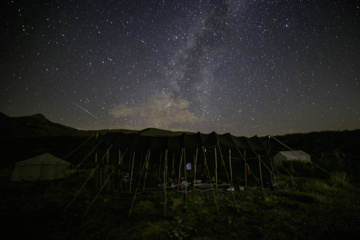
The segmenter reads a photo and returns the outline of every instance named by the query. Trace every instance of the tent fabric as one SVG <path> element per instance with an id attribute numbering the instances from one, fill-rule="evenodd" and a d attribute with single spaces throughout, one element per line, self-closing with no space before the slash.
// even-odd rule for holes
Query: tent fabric
<path id="1" fill-rule="evenodd" d="M 22 161 L 16 163 L 15 168 L 13 172 L 11 177 L 11 181 L 40 181 L 60 179 L 64 178 L 67 176 L 70 163 L 54 156 L 49 153 L 44 153 L 44 154 Z"/>
<path id="2" fill-rule="evenodd" d="M 298 151 L 281 151 L 277 153 L 274 157 L 274 159 L 275 163 L 279 163 L 285 161 L 294 161 L 307 162 L 311 162 L 311 158 L 310 155 L 300 150 L 296 150 Z"/>
<path id="3" fill-rule="evenodd" d="M 137 170 L 141 175 L 145 165 L 150 174 L 155 174 L 160 173 L 165 164 L 165 160 L 168 159 L 168 168 L 169 174 L 171 169 L 171 173 L 170 177 L 181 176 L 181 169 L 189 163 L 198 165 L 197 169 L 192 173 L 195 178 L 197 174 L 203 173 L 210 168 L 215 171 L 215 164 L 221 161 L 221 165 L 225 168 L 225 172 L 220 173 L 219 176 L 228 178 L 226 169 L 228 166 L 232 177 L 233 170 L 232 165 L 234 168 L 234 172 L 243 174 L 247 177 L 246 172 L 242 169 L 251 169 L 250 174 L 254 176 L 255 182 L 263 187 L 263 179 L 265 182 L 273 182 L 273 176 L 271 160 L 269 152 L 270 149 L 269 144 L 270 138 L 266 137 L 260 138 L 256 136 L 250 137 L 239 137 L 231 135 L 230 133 L 220 134 L 213 132 L 206 134 L 199 132 L 195 133 L 183 132 L 172 132 L 159 129 L 147 129 L 142 131 L 132 132 L 112 131 L 106 132 L 100 136 L 102 145 L 99 146 L 97 153 L 104 158 L 99 162 L 104 166 L 110 163 L 118 164 L 122 174 L 131 172 L 131 177 Z M 138 168 L 134 167 L 134 163 L 138 163 Z M 106 164 L 101 163 L 106 157 Z M 179 170 L 179 176 L 174 172 Z M 261 167 L 267 169 L 262 171 Z M 186 165 L 181 163 L 186 161 Z M 262 175 L 260 179 L 257 178 Z"/>
<path id="4" fill-rule="evenodd" d="M 162 151 L 167 149 L 173 151 L 181 150 L 182 148 L 193 149 L 204 147 L 205 148 L 215 148 L 218 143 L 223 146 L 230 147 L 235 147 L 242 149 L 261 151 L 267 151 L 267 146 L 264 140 L 255 136 L 250 138 L 244 137 L 236 137 L 228 133 L 224 134 L 218 134 L 214 132 L 209 134 L 197 133 L 184 133 L 180 135 L 172 136 L 154 136 L 142 135 L 138 133 L 133 133 L 127 134 L 119 132 L 108 132 L 103 136 L 104 140 L 108 145 L 113 144 L 125 148 L 129 148 L 137 150 L 141 150 L 148 149 L 152 151 Z"/>

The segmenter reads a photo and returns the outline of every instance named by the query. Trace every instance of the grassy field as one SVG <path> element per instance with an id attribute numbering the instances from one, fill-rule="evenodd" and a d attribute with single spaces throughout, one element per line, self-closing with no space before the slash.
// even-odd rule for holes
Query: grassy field
<path id="1" fill-rule="evenodd" d="M 1 228 L 2 239 L 20 239 L 24 236 L 28 239 L 352 239 L 360 234 L 360 192 L 353 184 L 345 172 L 339 172 L 322 178 L 286 176 L 280 169 L 277 178 L 278 187 L 271 189 L 249 188 L 242 191 L 237 186 L 233 193 L 221 188 L 214 192 L 210 189 L 200 189 L 187 192 L 187 198 L 183 191 L 172 190 L 166 191 L 166 204 L 163 188 L 154 188 L 139 192 L 134 199 L 134 193 L 124 192 L 105 192 L 97 196 L 90 182 L 72 203 L 64 214 L 64 210 L 77 193 L 86 177 L 86 172 L 69 177 L 66 181 L 61 181 L 38 183 L 15 183 L 3 182 L 1 186 Z M 134 204 L 130 217 L 129 214 L 133 200 Z M 296 166 L 292 171 L 297 171 Z"/>

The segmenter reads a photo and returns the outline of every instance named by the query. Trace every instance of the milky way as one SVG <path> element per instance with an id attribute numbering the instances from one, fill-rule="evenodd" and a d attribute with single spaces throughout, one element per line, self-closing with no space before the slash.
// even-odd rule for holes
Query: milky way
<path id="1" fill-rule="evenodd" d="M 80 129 L 143 129 L 149 127 L 209 133 L 213 131 L 245 136 L 360 128 L 360 1 L 349 1 L 253 0 L 209 1 L 17 1 L 3 1 L 1 8 L 1 70 L 0 111 L 10 116 L 20 116 L 41 113 L 52 121 Z"/>

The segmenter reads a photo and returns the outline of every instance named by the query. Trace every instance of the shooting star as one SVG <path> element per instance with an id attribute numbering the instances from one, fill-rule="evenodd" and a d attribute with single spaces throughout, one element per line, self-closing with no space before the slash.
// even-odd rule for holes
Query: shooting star
<path id="1" fill-rule="evenodd" d="M 99 118 L 88 111 L 88 110 L 82 107 L 74 102 L 71 102 L 74 104 L 78 107 L 83 110 L 90 115 L 95 118 L 97 119 Z"/>

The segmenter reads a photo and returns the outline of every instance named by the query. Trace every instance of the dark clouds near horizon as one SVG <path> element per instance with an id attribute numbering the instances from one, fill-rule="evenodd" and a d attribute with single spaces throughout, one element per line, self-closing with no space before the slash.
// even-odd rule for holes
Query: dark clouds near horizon
<path id="1" fill-rule="evenodd" d="M 359 1 L 284 1 L 241 1 L 94 1 L 13 1 L 1 2 L 1 70 L 0 111 L 10 116 L 17 116 L 41 113 L 52 121 L 82 129 L 126 128 L 133 129 L 156 127 L 165 129 L 225 133 L 245 136 L 328 130 L 360 129 L 360 5 Z"/>

